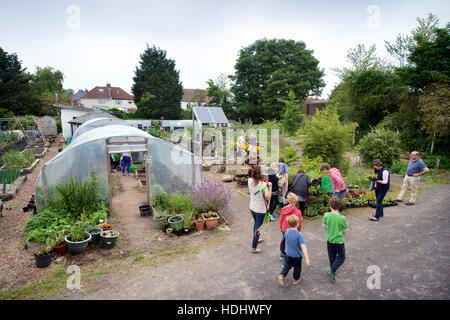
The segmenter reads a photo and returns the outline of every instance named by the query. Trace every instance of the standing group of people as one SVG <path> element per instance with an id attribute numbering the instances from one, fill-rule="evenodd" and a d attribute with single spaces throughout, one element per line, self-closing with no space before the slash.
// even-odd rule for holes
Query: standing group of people
<path id="1" fill-rule="evenodd" d="M 278 279 L 280 284 L 284 286 L 290 269 L 294 268 L 293 277 L 293 284 L 298 284 L 301 279 L 302 258 L 305 257 L 307 267 L 311 265 L 305 238 L 301 232 L 302 222 L 302 215 L 305 209 L 305 203 L 308 196 L 308 188 L 311 184 L 311 179 L 301 168 L 294 177 L 288 193 L 288 167 L 281 158 L 279 163 L 268 169 L 267 176 L 263 175 L 261 167 L 257 165 L 250 170 L 251 178 L 247 181 L 250 193 L 250 210 L 254 220 L 252 246 L 251 253 L 262 253 L 261 249 L 257 248 L 258 244 L 264 241 L 261 237 L 261 227 L 268 211 L 273 222 L 276 216 L 274 212 L 279 203 L 283 203 L 280 219 L 280 229 L 282 233 L 282 239 L 280 245 L 280 257 L 283 267 Z M 344 262 L 346 258 L 344 240 L 344 230 L 348 228 L 346 218 L 340 214 L 341 201 L 347 193 L 345 184 L 338 168 L 331 167 L 328 163 L 322 163 L 319 169 L 325 174 L 329 174 L 333 189 L 333 194 L 329 201 L 329 212 L 325 213 L 323 219 L 323 225 L 326 230 L 327 250 L 329 258 L 329 268 L 327 272 L 330 278 L 334 281 L 336 272 Z M 383 201 L 390 187 L 390 173 L 380 159 L 375 159 L 372 163 L 376 177 L 372 182 L 369 190 L 374 190 L 376 197 L 376 213 L 368 218 L 372 221 L 377 221 L 384 216 L 383 207 Z M 405 204 L 410 205 L 414 204 L 416 197 L 419 177 L 429 171 L 419 156 L 419 152 L 413 151 L 400 193 L 395 201 L 401 202 L 410 185 L 412 190 L 410 200 Z"/>

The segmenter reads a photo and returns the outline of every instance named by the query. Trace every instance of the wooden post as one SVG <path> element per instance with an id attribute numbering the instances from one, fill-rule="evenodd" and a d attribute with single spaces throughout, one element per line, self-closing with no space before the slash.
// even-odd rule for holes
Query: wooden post
<path id="1" fill-rule="evenodd" d="M 436 161 L 436 168 L 435 166 L 436 174 L 435 172 L 436 175 L 439 174 L 438 169 L 439 171 L 440 162 L 440 158 L 438 157 Z"/>
<path id="2" fill-rule="evenodd" d="M 106 153 L 106 164 L 108 181 L 108 188 L 109 208 L 109 215 L 107 216 L 111 216 L 112 212 L 112 200 L 111 181 L 111 168 L 109 150 L 108 148 L 109 140 L 110 139 L 106 139 L 105 145 Z"/>

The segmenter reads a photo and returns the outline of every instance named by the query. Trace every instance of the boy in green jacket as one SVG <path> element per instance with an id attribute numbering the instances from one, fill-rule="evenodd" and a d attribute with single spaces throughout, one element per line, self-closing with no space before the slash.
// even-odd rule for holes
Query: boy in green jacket
<path id="1" fill-rule="evenodd" d="M 330 268 L 327 272 L 331 279 L 335 281 L 335 274 L 339 267 L 344 263 L 345 259 L 345 250 L 343 232 L 348 226 L 347 222 L 345 217 L 339 214 L 340 203 L 340 199 L 336 197 L 332 197 L 329 202 L 331 212 L 324 213 L 323 224 L 326 228 L 327 247 L 330 265 Z"/>

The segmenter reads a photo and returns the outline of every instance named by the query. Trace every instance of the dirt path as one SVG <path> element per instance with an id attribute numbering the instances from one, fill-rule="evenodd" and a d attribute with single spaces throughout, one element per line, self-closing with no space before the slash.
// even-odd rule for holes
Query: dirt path
<path id="1" fill-rule="evenodd" d="M 119 232 L 123 233 L 121 238 L 125 240 L 123 245 L 133 250 L 141 250 L 146 243 L 141 235 L 152 234 L 151 223 L 143 223 L 143 218 L 140 216 L 138 207 L 143 204 L 146 204 L 146 192 L 141 192 L 138 188 L 138 182 L 135 176 L 123 176 L 120 171 L 111 174 L 112 181 L 111 182 L 114 186 L 114 193 L 112 201 L 112 210 L 114 219 L 118 225 Z"/>
<path id="2" fill-rule="evenodd" d="M 248 211 L 248 197 L 243 193 L 233 191 L 230 205 L 231 234 L 221 243 L 203 248 L 195 256 L 183 257 L 155 267 L 142 267 L 135 276 L 125 277 L 108 276 L 94 292 L 86 294 L 74 290 L 53 298 L 56 299 L 256 299 L 450 299 L 449 259 L 450 255 L 448 232 L 450 213 L 449 185 L 440 185 L 435 189 L 425 191 L 419 195 L 416 205 L 412 207 L 401 205 L 385 209 L 385 217 L 377 223 L 367 220 L 374 209 L 364 208 L 345 211 L 350 228 L 345 236 L 347 260 L 338 273 L 336 283 L 332 283 L 326 274 L 328 262 L 324 232 L 321 219 L 304 221 L 303 228 L 313 267 L 302 269 L 302 283 L 298 286 L 289 285 L 284 288 L 279 287 L 276 277 L 281 270 L 279 255 L 279 242 L 281 238 L 278 223 L 269 223 L 263 232 L 264 241 L 260 247 L 265 251 L 258 255 L 250 254 L 252 219 Z M 381 272 L 381 288 L 372 290 L 367 287 L 367 267 L 377 265 Z"/>

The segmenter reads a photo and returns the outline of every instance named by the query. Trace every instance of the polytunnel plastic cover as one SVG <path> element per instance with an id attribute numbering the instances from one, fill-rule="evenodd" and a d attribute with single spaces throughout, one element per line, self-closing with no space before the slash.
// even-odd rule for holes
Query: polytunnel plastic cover
<path id="1" fill-rule="evenodd" d="M 99 199 L 109 204 L 109 196 L 108 171 L 109 155 L 107 155 L 107 144 L 115 142 L 124 142 L 123 146 L 128 142 L 143 146 L 147 142 L 148 150 L 152 158 L 149 173 L 147 173 L 147 181 L 151 181 L 149 185 L 152 189 L 152 195 L 161 190 L 171 193 L 183 188 L 187 188 L 201 181 L 201 172 L 200 165 L 195 163 L 192 153 L 180 147 L 166 141 L 156 138 L 141 130 L 128 125 L 107 125 L 90 130 L 81 135 L 56 156 L 45 164 L 42 167 L 36 182 L 36 197 L 38 209 L 40 209 L 57 196 L 56 185 L 64 185 L 72 176 L 78 181 L 83 181 L 89 177 L 92 171 L 96 172 L 99 188 Z M 110 152 L 113 152 L 114 148 L 117 144 L 111 146 Z M 133 144 L 129 144 L 131 152 Z"/>

